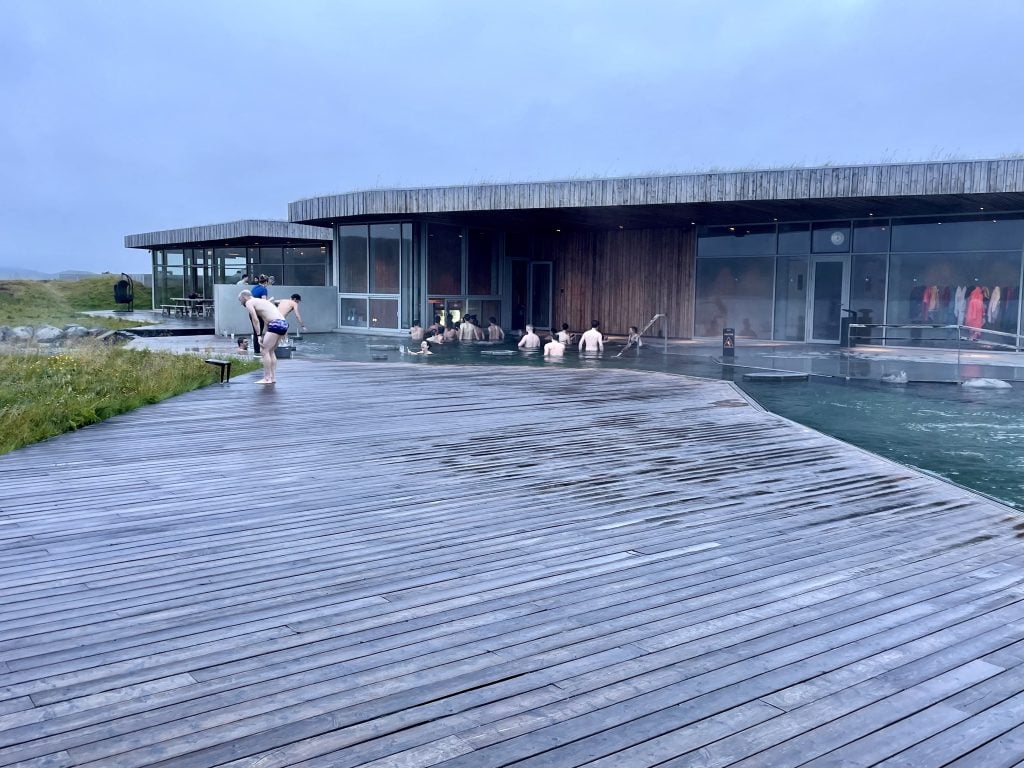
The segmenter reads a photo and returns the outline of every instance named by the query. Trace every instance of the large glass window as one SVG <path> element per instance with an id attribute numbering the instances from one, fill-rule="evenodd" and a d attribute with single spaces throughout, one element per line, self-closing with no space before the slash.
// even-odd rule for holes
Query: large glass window
<path id="1" fill-rule="evenodd" d="M 314 285 L 319 286 L 326 285 L 328 252 L 326 246 L 309 245 L 305 246 L 283 248 L 284 285 Z"/>
<path id="2" fill-rule="evenodd" d="M 863 221 L 854 223 L 853 238 L 853 251 L 861 253 L 884 253 L 889 251 L 891 227 L 886 219 L 881 221 Z"/>
<path id="3" fill-rule="evenodd" d="M 812 228 L 812 252 L 817 253 L 846 253 L 850 251 L 850 224 L 847 220 L 840 222 L 823 222 L 815 223 Z"/>
<path id="4" fill-rule="evenodd" d="M 470 229 L 469 234 L 467 260 L 467 293 L 473 295 L 491 295 L 495 293 L 495 279 L 497 268 L 499 239 L 497 233 Z"/>
<path id="5" fill-rule="evenodd" d="M 366 225 L 355 225 L 338 227 L 339 287 L 339 291 L 343 293 L 366 293 L 368 284 L 367 260 L 368 248 L 368 235 Z"/>
<path id="6" fill-rule="evenodd" d="M 401 224 L 396 223 L 370 225 L 370 245 L 369 249 L 370 267 L 369 273 L 370 281 L 369 293 L 377 294 L 398 294 L 400 290 L 401 236 Z"/>
<path id="7" fill-rule="evenodd" d="M 399 328 L 399 319 L 398 315 L 399 303 L 397 299 L 389 299 L 371 298 L 368 303 L 369 305 L 369 328 Z"/>
<path id="8" fill-rule="evenodd" d="M 887 254 L 854 254 L 852 264 L 849 308 L 857 313 L 856 323 L 869 325 L 882 324 L 885 318 L 884 309 L 887 272 Z M 856 335 L 857 339 L 865 341 L 882 338 L 881 329 L 859 329 Z M 855 230 L 855 246 L 857 241 L 857 236 Z"/>
<path id="9" fill-rule="evenodd" d="M 242 247 L 211 249 L 208 254 L 213 256 L 217 267 L 217 283 L 237 283 L 245 274 L 250 273 L 246 248 Z"/>
<path id="10" fill-rule="evenodd" d="M 436 224 L 429 224 L 428 231 L 427 257 L 428 263 L 428 292 L 432 294 L 452 295 L 462 293 L 462 254 L 463 232 L 462 227 Z"/>
<path id="11" fill-rule="evenodd" d="M 724 328 L 734 328 L 738 334 L 761 338 L 772 338 L 772 304 L 775 258 L 704 258 L 697 261 L 695 331 L 698 336 L 720 336 Z"/>
<path id="12" fill-rule="evenodd" d="M 776 278 L 774 338 L 778 340 L 793 341 L 804 341 L 806 326 L 808 257 L 780 256 L 777 260 Z M 737 329 L 737 336 L 751 335 L 742 333 L 742 327 Z M 809 228 L 807 232 L 809 246 Z"/>
<path id="13" fill-rule="evenodd" d="M 957 324 L 979 329 L 1016 333 L 1021 263 L 1021 253 L 993 252 L 958 254 L 927 253 L 895 254 L 890 255 L 888 322 L 896 324 Z M 930 339 L 943 334 L 912 331 L 902 336 L 918 340 Z"/>
<path id="14" fill-rule="evenodd" d="M 940 218 L 893 220 L 892 252 L 906 252 L 1021 250 L 1024 246 L 1024 220 L 1019 215 L 1009 216 L 988 215 L 963 218 Z"/>
<path id="15" fill-rule="evenodd" d="M 700 230 L 698 245 L 698 256 L 774 255 L 776 251 L 776 228 L 774 224 L 768 225 L 720 226 L 705 227 Z"/>
<path id="16" fill-rule="evenodd" d="M 779 225 L 778 240 L 778 254 L 805 254 L 810 252 L 810 225 L 806 223 L 800 224 L 790 224 L 784 223 Z"/>
<path id="17" fill-rule="evenodd" d="M 340 315 L 340 322 L 341 326 L 367 328 L 367 299 L 362 297 L 358 298 L 352 298 L 346 297 L 340 299 L 339 309 Z"/>
<path id="18" fill-rule="evenodd" d="M 282 248 L 278 247 L 261 247 L 259 250 L 259 263 L 254 266 L 255 271 L 260 274 L 264 274 L 273 278 L 274 282 L 278 284 L 284 284 L 284 273 L 282 257 L 283 257 Z"/>
<path id="19" fill-rule="evenodd" d="M 402 299 L 403 327 L 415 322 L 426 328 L 429 323 L 423 322 L 419 315 L 417 298 L 421 296 L 421 282 L 418 261 L 413 252 L 413 228 L 411 223 L 407 222 L 401 224 L 401 234 L 402 238 L 401 251 L 402 255 L 401 260 L 404 289 L 402 293 Z"/>

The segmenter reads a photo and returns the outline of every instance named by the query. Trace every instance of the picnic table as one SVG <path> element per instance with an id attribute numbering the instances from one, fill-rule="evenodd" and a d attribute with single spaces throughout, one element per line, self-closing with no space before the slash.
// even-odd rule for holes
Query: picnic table
<path id="1" fill-rule="evenodd" d="M 180 316 L 199 317 L 206 317 L 212 315 L 214 304 L 214 299 L 179 297 L 171 297 L 172 305 L 162 305 L 166 309 L 173 310 L 175 314 Z M 170 314 L 170 310 L 166 313 Z"/>

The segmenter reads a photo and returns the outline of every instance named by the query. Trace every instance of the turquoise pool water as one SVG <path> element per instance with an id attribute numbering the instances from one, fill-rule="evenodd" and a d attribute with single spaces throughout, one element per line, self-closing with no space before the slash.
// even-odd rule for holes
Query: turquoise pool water
<path id="1" fill-rule="evenodd" d="M 741 383 L 742 388 L 770 411 L 883 456 L 931 472 L 1024 510 L 1024 391 L 967 390 L 954 385 L 926 384 L 896 387 L 870 383 L 816 379 L 808 382 L 779 384 Z"/>
<path id="2" fill-rule="evenodd" d="M 895 387 L 874 382 L 813 377 L 808 382 L 768 383 L 742 382 L 740 369 L 725 368 L 706 355 L 664 354 L 658 346 L 644 347 L 639 356 L 630 351 L 617 358 L 621 345 L 609 344 L 601 358 L 587 358 L 571 350 L 561 361 L 546 360 L 538 354 L 519 353 L 513 345 L 450 345 L 429 356 L 401 355 L 397 348 L 406 342 L 343 334 L 317 334 L 298 341 L 298 355 L 355 361 L 410 362 L 426 365 L 502 365 L 582 368 L 593 367 L 654 371 L 716 379 L 732 379 L 767 410 L 893 460 L 929 471 L 1024 511 L 1024 387 L 1017 383 L 1012 390 L 969 390 L 950 384 L 914 384 Z"/>

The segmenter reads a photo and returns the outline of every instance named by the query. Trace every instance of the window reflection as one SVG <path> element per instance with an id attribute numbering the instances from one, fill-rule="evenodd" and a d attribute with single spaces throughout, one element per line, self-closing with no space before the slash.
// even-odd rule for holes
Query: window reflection
<path id="1" fill-rule="evenodd" d="M 729 258 L 701 259 L 697 261 L 695 330 L 698 336 L 719 336 L 726 327 L 732 328 L 750 337 L 771 338 L 773 281 L 774 277 L 774 258 Z"/>

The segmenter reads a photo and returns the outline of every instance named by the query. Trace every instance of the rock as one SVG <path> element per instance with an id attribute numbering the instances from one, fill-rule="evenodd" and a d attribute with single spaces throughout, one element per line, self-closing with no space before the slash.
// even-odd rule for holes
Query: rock
<path id="1" fill-rule="evenodd" d="M 45 325 L 35 328 L 34 338 L 37 342 L 46 344 L 60 341 L 65 338 L 66 334 L 63 330 L 50 325 Z"/>
<path id="2" fill-rule="evenodd" d="M 6 336 L 6 340 L 11 341 L 16 341 L 27 342 L 32 340 L 33 336 L 33 330 L 31 327 L 23 326 L 16 326 L 18 327 L 9 328 Z"/>
<path id="3" fill-rule="evenodd" d="M 66 326 L 64 330 L 67 338 L 81 338 L 90 335 L 90 330 L 80 325 L 71 324 Z"/>
<path id="4" fill-rule="evenodd" d="M 906 385 L 909 379 L 905 371 L 901 371 L 898 373 L 894 373 L 884 374 L 881 378 L 881 382 L 883 383 L 895 385 Z"/>
<path id="5" fill-rule="evenodd" d="M 964 380 L 961 384 L 962 388 L 975 389 L 986 389 L 1007 390 L 1012 389 L 1012 385 L 1008 382 L 1002 380 L 987 378 L 972 378 Z"/>
<path id="6" fill-rule="evenodd" d="M 113 344 L 122 343 L 135 337 L 134 335 L 121 330 L 109 330 L 96 337 L 102 342 L 108 344 Z"/>

